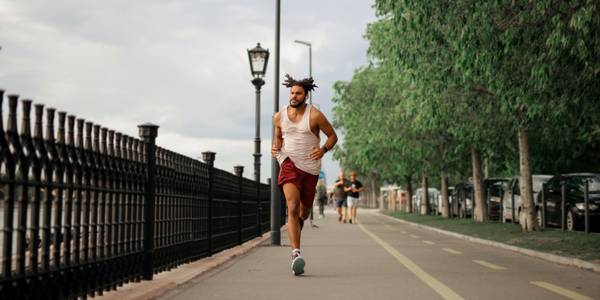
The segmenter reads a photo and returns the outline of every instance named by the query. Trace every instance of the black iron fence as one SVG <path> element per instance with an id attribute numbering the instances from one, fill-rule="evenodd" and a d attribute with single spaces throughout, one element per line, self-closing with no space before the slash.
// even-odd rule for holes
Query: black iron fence
<path id="1" fill-rule="evenodd" d="M 242 177 L 243 167 L 236 167 L 236 175 L 213 167 L 215 153 L 203 152 L 203 162 L 155 146 L 158 127 L 151 124 L 139 125 L 140 140 L 75 117 L 22 99 L 22 114 L 18 123 L 17 108 L 20 97 L 8 94 L 8 118 L 4 129 L 2 106 L 4 91 L 0 91 L 0 299 L 58 299 L 94 296 L 128 282 L 152 278 L 153 274 L 243 243 L 270 230 L 269 186 Z M 33 107 L 34 112 L 33 129 L 30 115 Z"/>

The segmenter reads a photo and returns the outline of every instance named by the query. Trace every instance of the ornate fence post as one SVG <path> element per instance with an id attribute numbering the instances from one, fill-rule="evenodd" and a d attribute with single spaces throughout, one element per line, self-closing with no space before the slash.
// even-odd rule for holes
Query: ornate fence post
<path id="1" fill-rule="evenodd" d="M 210 151 L 202 152 L 202 159 L 204 160 L 208 167 L 209 182 L 207 200 L 207 238 L 208 252 L 208 256 L 212 256 L 212 206 L 214 190 L 214 168 L 215 152 Z"/>
<path id="2" fill-rule="evenodd" d="M 243 239 L 242 238 L 242 227 L 243 221 L 242 223 L 243 205 L 242 201 L 243 195 L 243 177 L 244 166 L 238 165 L 234 167 L 234 173 L 238 176 L 239 180 L 239 184 L 238 207 L 238 244 L 242 244 Z"/>
<path id="3" fill-rule="evenodd" d="M 143 264 L 143 279 L 148 280 L 152 280 L 153 274 L 154 234 L 155 202 L 155 192 L 156 184 L 155 180 L 156 172 L 155 147 L 156 147 L 155 142 L 157 135 L 159 126 L 150 123 L 146 123 L 138 126 L 140 137 L 144 143 L 144 149 L 146 161 L 144 162 L 147 168 L 145 190 L 144 225 L 144 247 L 143 251 L 144 255 Z"/>

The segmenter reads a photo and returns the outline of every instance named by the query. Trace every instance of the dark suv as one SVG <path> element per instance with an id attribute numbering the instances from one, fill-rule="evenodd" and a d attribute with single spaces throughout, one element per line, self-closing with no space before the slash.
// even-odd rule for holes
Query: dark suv
<path id="1" fill-rule="evenodd" d="M 487 198 L 488 216 L 490 220 L 500 220 L 500 216 L 502 197 L 505 190 L 507 190 L 511 179 L 507 178 L 489 178 L 484 180 L 484 186 L 486 190 L 486 193 L 490 193 Z"/>
<path id="2" fill-rule="evenodd" d="M 594 228 L 596 232 L 600 227 L 600 174 L 588 173 L 581 173 L 579 174 L 568 174 L 555 176 L 549 180 L 546 186 L 546 192 L 547 210 L 546 217 L 547 223 L 561 228 L 561 185 L 564 180 L 566 194 L 565 199 L 565 227 L 569 230 L 580 230 L 584 228 L 584 196 L 585 182 L 588 181 L 589 193 L 589 220 L 590 228 Z"/>

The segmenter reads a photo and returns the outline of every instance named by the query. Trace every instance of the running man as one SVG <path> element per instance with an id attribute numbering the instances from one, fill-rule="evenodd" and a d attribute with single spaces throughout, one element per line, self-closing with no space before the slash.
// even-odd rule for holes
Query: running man
<path id="1" fill-rule="evenodd" d="M 316 86 L 312 78 L 296 80 L 286 74 L 286 78 L 283 85 L 291 89 L 289 105 L 284 106 L 281 111 L 275 114 L 273 120 L 275 128 L 275 135 L 272 148 L 272 155 L 278 160 L 280 167 L 278 182 L 287 202 L 288 212 L 288 234 L 292 250 L 292 271 L 294 275 L 304 274 L 305 259 L 301 256 L 300 246 L 301 232 L 304 222 L 309 216 L 312 209 L 318 177 L 321 167 L 321 158 L 337 144 L 337 135 L 327 118 L 316 108 L 306 103 L 309 94 Z M 321 130 L 327 137 L 325 144 L 320 147 L 320 134 Z"/>
<path id="2" fill-rule="evenodd" d="M 348 193 L 347 202 L 347 206 L 348 214 L 350 218 L 349 223 L 356 223 L 357 207 L 359 199 L 359 193 L 363 192 L 364 188 L 361 182 L 357 180 L 357 173 L 353 170 L 350 177 L 350 186 L 346 190 Z"/>
<path id="3" fill-rule="evenodd" d="M 333 196 L 336 207 L 336 211 L 338 212 L 338 221 L 341 223 L 346 223 L 348 218 L 347 207 L 347 193 L 349 189 L 350 185 L 349 181 L 345 177 L 344 171 L 340 169 L 338 180 L 334 183 Z"/>
<path id="4" fill-rule="evenodd" d="M 327 190 L 326 184 L 324 179 L 320 179 L 317 184 L 316 191 L 315 199 L 318 201 L 319 209 L 319 219 L 325 217 L 324 212 L 324 208 L 328 199 Z"/>

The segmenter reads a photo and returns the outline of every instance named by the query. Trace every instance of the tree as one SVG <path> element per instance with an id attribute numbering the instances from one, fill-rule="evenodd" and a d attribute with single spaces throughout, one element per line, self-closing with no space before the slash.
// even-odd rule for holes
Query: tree
<path id="1" fill-rule="evenodd" d="M 535 205 L 532 198 L 531 177 L 532 169 L 541 172 L 560 172 L 580 170 L 591 162 L 599 168 L 600 128 L 597 121 L 600 77 L 600 5 L 591 0 L 561 1 L 475 1 L 471 0 L 443 1 L 409 1 L 377 0 L 374 7 L 380 19 L 368 26 L 366 36 L 369 41 L 370 65 L 358 71 L 350 82 L 339 85 L 337 90 L 336 115 L 340 121 L 337 125 L 353 135 L 344 141 L 344 154 L 337 157 L 377 173 L 382 180 L 398 181 L 415 174 L 431 174 L 439 172 L 444 195 L 448 168 L 458 178 L 466 178 L 464 156 L 469 153 L 476 198 L 476 220 L 485 221 L 486 213 L 481 163 L 483 158 L 491 162 L 493 171 L 499 174 L 511 175 L 519 169 L 525 221 L 521 223 L 524 230 L 536 230 Z M 368 120 L 366 125 L 356 122 L 362 118 Z M 349 110 L 360 107 L 360 113 Z"/>

